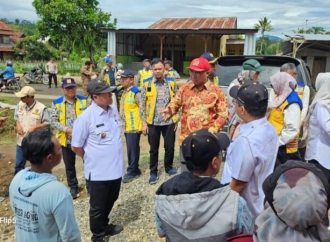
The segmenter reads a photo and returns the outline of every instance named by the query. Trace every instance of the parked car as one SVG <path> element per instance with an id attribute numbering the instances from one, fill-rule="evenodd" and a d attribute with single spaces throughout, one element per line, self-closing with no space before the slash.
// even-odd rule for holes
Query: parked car
<path id="1" fill-rule="evenodd" d="M 217 64 L 217 70 L 216 75 L 218 75 L 220 82 L 220 86 L 226 95 L 228 95 L 228 87 L 231 82 L 232 81 L 237 78 L 238 74 L 242 71 L 242 64 L 247 60 L 252 58 L 258 60 L 261 65 L 267 69 L 259 74 L 259 79 L 267 88 L 270 92 L 270 76 L 275 74 L 279 72 L 282 65 L 286 63 L 294 63 L 296 66 L 298 76 L 296 81 L 301 81 L 310 88 L 310 104 L 315 96 L 315 89 L 311 79 L 310 69 L 303 60 L 291 57 L 285 56 L 253 56 L 241 55 L 239 56 L 224 56 L 219 58 Z M 305 142 L 300 139 L 299 142 L 299 151 L 302 157 L 304 157 L 305 149 Z M 225 127 L 223 131 L 227 131 L 227 127 Z"/>
<path id="2" fill-rule="evenodd" d="M 216 75 L 218 75 L 220 81 L 220 85 L 226 96 L 228 92 L 227 90 L 230 82 L 237 78 L 239 72 L 243 70 L 242 67 L 243 62 L 249 59 L 255 59 L 259 61 L 261 65 L 267 69 L 259 74 L 259 79 L 270 91 L 270 76 L 275 74 L 280 71 L 281 66 L 286 63 L 295 63 L 298 74 L 297 81 L 301 81 L 311 88 L 310 103 L 315 94 L 315 90 L 312 83 L 309 68 L 303 60 L 286 56 L 253 56 L 241 55 L 239 56 L 224 56 L 219 58 L 218 62 Z"/>

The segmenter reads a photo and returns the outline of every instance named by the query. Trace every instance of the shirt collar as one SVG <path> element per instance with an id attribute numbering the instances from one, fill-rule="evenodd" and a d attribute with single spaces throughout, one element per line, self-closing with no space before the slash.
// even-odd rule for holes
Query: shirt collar
<path id="1" fill-rule="evenodd" d="M 267 120 L 265 116 L 264 118 L 262 118 L 246 123 L 245 124 L 241 126 L 240 131 L 243 132 L 247 131 L 251 129 L 254 129 L 255 127 L 267 122 Z"/>
<path id="2" fill-rule="evenodd" d="M 27 110 L 31 110 L 35 105 L 36 104 L 36 100 L 34 100 L 33 104 L 29 107 L 25 102 L 25 107 Z"/>
<path id="3" fill-rule="evenodd" d="M 64 102 L 71 104 L 74 104 L 77 98 L 78 97 L 75 97 L 73 102 L 68 101 L 64 95 Z"/>
<path id="4" fill-rule="evenodd" d="M 108 112 L 107 112 L 102 108 L 99 106 L 94 102 L 92 102 L 91 106 L 93 106 L 93 108 L 95 111 L 99 116 L 104 113 L 109 113 L 110 112 L 112 111 L 112 108 L 109 104 L 109 107 Z"/>
<path id="5" fill-rule="evenodd" d="M 210 82 L 208 81 L 204 84 L 204 88 L 209 91 L 210 91 L 211 87 L 210 86 Z M 190 80 L 188 84 L 190 89 L 193 89 L 195 87 L 195 83 L 194 85 L 193 81 Z"/>

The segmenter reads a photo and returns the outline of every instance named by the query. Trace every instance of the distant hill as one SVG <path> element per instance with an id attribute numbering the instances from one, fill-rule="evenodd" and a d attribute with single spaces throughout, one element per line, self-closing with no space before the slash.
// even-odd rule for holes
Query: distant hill
<path id="1" fill-rule="evenodd" d="M 268 37 L 271 42 L 281 42 L 284 40 L 281 38 L 276 36 L 268 35 L 266 33 L 265 37 Z M 258 40 L 260 37 L 257 37 Z"/>

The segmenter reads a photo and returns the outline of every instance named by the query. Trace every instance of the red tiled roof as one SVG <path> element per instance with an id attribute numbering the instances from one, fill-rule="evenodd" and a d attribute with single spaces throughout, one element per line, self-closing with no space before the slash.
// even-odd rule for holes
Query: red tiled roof
<path id="1" fill-rule="evenodd" d="M 14 51 L 13 48 L 9 47 L 0 47 L 0 52 L 13 52 Z"/>
<path id="2" fill-rule="evenodd" d="M 4 31 L 0 30 L 0 35 L 5 35 L 9 36 L 14 34 L 14 32 L 6 31 Z"/>
<path id="3" fill-rule="evenodd" d="M 13 30 L 5 23 L 1 21 L 0 22 L 0 30 L 3 30 L 12 32 Z"/>
<path id="4" fill-rule="evenodd" d="M 173 30 L 184 29 L 236 29 L 237 27 L 237 18 L 235 17 L 224 17 L 222 18 L 164 18 L 158 21 L 152 25 L 147 28 L 150 29 L 169 29 Z"/>
<path id="5" fill-rule="evenodd" d="M 17 36 L 11 35 L 13 36 L 9 36 L 10 41 L 15 44 L 18 42 L 19 42 L 20 38 L 21 37 Z"/>

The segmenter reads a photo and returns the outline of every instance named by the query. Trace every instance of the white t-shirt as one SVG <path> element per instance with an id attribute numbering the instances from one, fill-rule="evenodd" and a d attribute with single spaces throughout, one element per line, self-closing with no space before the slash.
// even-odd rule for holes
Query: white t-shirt
<path id="1" fill-rule="evenodd" d="M 262 189 L 262 185 L 267 176 L 273 172 L 278 150 L 278 137 L 274 128 L 265 118 L 262 118 L 242 125 L 240 131 L 239 136 L 233 141 L 228 149 L 226 161 L 221 181 L 222 184 L 231 183 L 232 178 L 248 183 L 242 194 L 242 196 L 246 201 L 255 219 L 263 210 L 264 194 Z"/>

